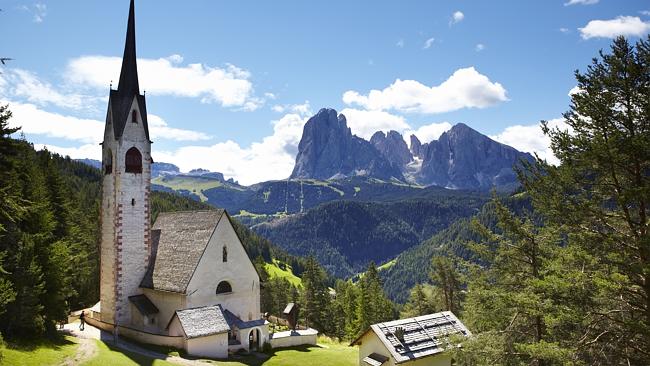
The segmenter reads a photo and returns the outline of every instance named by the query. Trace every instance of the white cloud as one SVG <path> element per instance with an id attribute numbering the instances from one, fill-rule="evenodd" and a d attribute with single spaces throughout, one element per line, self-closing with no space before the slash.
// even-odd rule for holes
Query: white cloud
<path id="1" fill-rule="evenodd" d="M 309 101 L 305 101 L 304 103 L 300 104 L 275 105 L 271 109 L 276 112 L 281 113 L 286 112 L 290 112 L 294 114 L 297 114 L 304 117 L 313 114 Z"/>
<path id="2" fill-rule="evenodd" d="M 562 33 L 566 34 L 570 32 L 570 30 L 568 28 L 562 27 L 558 29 L 560 30 L 559 31 Z"/>
<path id="3" fill-rule="evenodd" d="M 8 94 L 39 105 L 45 105 L 52 104 L 60 107 L 78 110 L 85 109 L 91 109 L 95 107 L 97 102 L 105 101 L 106 97 L 97 97 L 73 93 L 64 94 L 56 90 L 50 83 L 40 80 L 36 74 L 26 70 L 18 69 L 9 69 L 6 73 L 6 81 L 11 85 L 8 89 Z"/>
<path id="4" fill-rule="evenodd" d="M 227 178 L 233 178 L 243 184 L 247 185 L 267 180 L 280 179 L 285 179 L 291 174 L 303 128 L 307 119 L 297 114 L 288 114 L 273 123 L 274 130 L 273 135 L 265 137 L 261 142 L 256 142 L 245 148 L 230 140 L 209 146 L 186 146 L 173 151 L 153 151 L 154 157 L 157 161 L 169 162 L 179 166 L 183 172 L 198 168 L 203 168 L 223 173 Z"/>
<path id="5" fill-rule="evenodd" d="M 523 152 L 536 153 L 542 158 L 555 165 L 559 164 L 559 160 L 554 155 L 550 146 L 550 139 L 542 132 L 540 123 L 532 125 L 516 125 L 508 127 L 498 135 L 490 136 L 493 139 Z M 571 130 L 562 118 L 548 120 L 550 128 L 558 128 L 561 130 Z"/>
<path id="6" fill-rule="evenodd" d="M 633 16 L 619 16 L 614 19 L 606 20 L 592 20 L 588 22 L 586 26 L 582 28 L 578 28 L 583 39 L 598 38 L 614 38 L 619 35 L 626 36 L 642 36 L 649 32 L 650 32 L 650 22 L 644 22 L 639 17 Z"/>
<path id="7" fill-rule="evenodd" d="M 582 92 L 582 88 L 581 90 L 578 86 L 575 86 L 569 90 L 568 95 L 569 96 L 571 96 L 578 93 Z"/>
<path id="8" fill-rule="evenodd" d="M 475 50 L 476 52 L 480 52 L 484 50 L 487 47 L 484 44 L 480 43 L 475 46 Z"/>
<path id="9" fill-rule="evenodd" d="M 401 132 L 410 128 L 410 127 L 404 118 L 400 116 L 394 115 L 384 111 L 374 110 L 362 110 L 350 108 L 344 108 L 341 112 L 346 118 L 348 127 L 351 129 L 352 133 L 367 140 L 376 132 L 380 130 L 386 132 L 390 130 Z"/>
<path id="10" fill-rule="evenodd" d="M 450 22 L 450 25 L 452 25 L 460 22 L 465 19 L 463 18 L 465 17 L 463 13 L 460 11 L 455 11 L 452 15 Z"/>
<path id="11" fill-rule="evenodd" d="M 14 102 L 0 99 L 0 104 L 8 104 L 13 114 L 10 124 L 14 127 L 20 127 L 24 133 L 29 134 L 42 135 L 48 137 L 58 138 L 92 144 L 98 144 L 103 138 L 105 123 L 97 120 L 80 118 L 47 111 L 40 109 L 34 104 Z M 201 132 L 172 128 L 159 116 L 148 114 L 150 134 L 153 139 L 162 139 L 178 141 L 192 141 L 207 140 L 211 137 Z"/>
<path id="12" fill-rule="evenodd" d="M 639 13 L 646 16 L 650 16 L 650 12 L 649 10 L 645 10 L 643 11 L 639 11 Z"/>
<path id="13" fill-rule="evenodd" d="M 173 55 L 167 58 L 153 59 L 138 59 L 139 78 L 141 89 L 151 94 L 198 98 L 205 103 L 219 103 L 225 107 L 235 107 L 247 110 L 254 110 L 263 104 L 263 100 L 255 96 L 250 73 L 233 65 L 229 64 L 224 68 L 212 67 L 201 64 L 180 65 L 183 59 L 180 55 Z M 71 60 L 66 71 L 66 78 L 71 82 L 78 85 L 85 85 L 104 90 L 112 80 L 115 88 L 119 77 L 121 62 L 121 57 L 89 56 L 84 56 Z"/>
<path id="14" fill-rule="evenodd" d="M 32 20 L 36 23 L 42 23 L 47 14 L 47 6 L 42 3 L 35 3 L 31 6 L 23 5 L 18 8 L 22 10 L 30 13 L 33 15 Z"/>
<path id="15" fill-rule="evenodd" d="M 60 138 L 88 143 L 98 143 L 102 140 L 104 129 L 104 123 L 96 120 L 79 118 L 45 111 L 32 104 L 27 104 L 5 101 L 1 101 L 2 104 L 9 104 L 9 108 L 13 114 L 10 124 L 15 127 L 20 127 L 24 133 L 42 135 L 55 138 Z"/>
<path id="16" fill-rule="evenodd" d="M 591 5 L 596 4 L 600 1 L 598 0 L 571 0 L 564 4 L 564 6 L 577 5 Z"/>
<path id="17" fill-rule="evenodd" d="M 422 126 L 415 130 L 409 130 L 405 131 L 403 135 L 405 140 L 410 146 L 410 135 L 414 134 L 422 143 L 427 143 L 438 139 L 442 133 L 446 132 L 452 128 L 452 124 L 446 121 L 439 123 L 434 123 L 427 125 Z"/>
<path id="18" fill-rule="evenodd" d="M 101 148 L 96 144 L 85 144 L 78 147 L 63 147 L 55 145 L 47 144 L 34 144 L 34 149 L 39 150 L 47 149 L 51 152 L 55 152 L 63 156 L 68 156 L 73 159 L 82 159 L 86 158 L 90 159 L 101 160 Z"/>
<path id="19" fill-rule="evenodd" d="M 210 140 L 212 137 L 202 132 L 174 128 L 169 126 L 165 120 L 156 115 L 148 114 L 147 117 L 151 138 L 155 140 L 158 139 L 163 139 L 179 141 L 189 141 Z"/>
<path id="20" fill-rule="evenodd" d="M 507 100 L 506 91 L 501 84 L 490 81 L 488 77 L 479 73 L 472 67 L 456 70 L 448 79 L 438 86 L 429 87 L 414 80 L 403 80 L 397 79 L 394 83 L 382 90 L 371 90 L 367 95 L 363 95 L 356 91 L 351 90 L 344 93 L 343 100 L 348 105 L 356 104 L 370 110 L 397 110 L 403 112 L 414 112 L 434 114 L 448 112 L 464 108 L 484 108 Z"/>
<path id="21" fill-rule="evenodd" d="M 425 40 L 424 44 L 422 48 L 425 49 L 429 49 L 432 45 L 435 40 L 436 39 L 432 37 Z"/>
<path id="22" fill-rule="evenodd" d="M 400 39 L 396 44 L 397 47 L 402 48 L 404 47 L 405 43 L 403 39 Z"/>

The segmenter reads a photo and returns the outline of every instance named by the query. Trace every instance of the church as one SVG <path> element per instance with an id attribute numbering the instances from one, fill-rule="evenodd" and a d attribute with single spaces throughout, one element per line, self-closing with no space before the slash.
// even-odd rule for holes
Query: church
<path id="1" fill-rule="evenodd" d="M 233 226 L 229 214 L 223 210 L 161 213 L 152 226 L 150 199 L 152 157 L 145 96 L 140 93 L 136 56 L 134 1 L 131 0 L 123 58 L 118 86 L 110 91 L 102 150 L 102 185 L 100 263 L 100 302 L 92 310 L 88 322 L 102 329 L 143 342 L 184 348 L 190 355 L 225 359 L 229 352 L 260 348 L 269 340 L 267 323 L 260 314 L 260 278 Z"/>

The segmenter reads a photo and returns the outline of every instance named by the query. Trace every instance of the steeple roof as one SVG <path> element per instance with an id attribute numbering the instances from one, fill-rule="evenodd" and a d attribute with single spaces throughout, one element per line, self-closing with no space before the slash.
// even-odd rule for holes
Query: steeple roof
<path id="1" fill-rule="evenodd" d="M 130 0 L 130 5 L 127 30 L 125 45 L 119 82 L 118 87 L 118 91 L 131 92 L 139 94 L 139 89 L 137 69 L 136 54 L 135 29 L 134 0 Z"/>
<path id="2" fill-rule="evenodd" d="M 119 139 L 122 136 L 125 126 L 130 117 L 131 106 L 134 98 L 137 98 L 137 102 L 140 112 L 143 125 L 147 139 L 149 139 L 146 105 L 145 97 L 139 93 L 139 85 L 137 69 L 135 32 L 135 23 L 134 0 L 130 0 L 130 5 L 125 45 L 119 82 L 117 90 L 110 90 L 110 101 L 109 101 L 115 139 Z"/>

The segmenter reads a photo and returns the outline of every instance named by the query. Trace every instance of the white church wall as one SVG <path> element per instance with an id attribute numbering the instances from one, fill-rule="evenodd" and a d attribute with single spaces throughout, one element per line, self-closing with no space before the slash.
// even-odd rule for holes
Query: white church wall
<path id="1" fill-rule="evenodd" d="M 115 174 L 118 178 L 118 194 L 116 198 L 118 206 L 118 250 L 121 250 L 121 271 L 118 275 L 118 281 L 121 280 L 121 289 L 118 304 L 120 308 L 118 319 L 119 324 L 130 322 L 131 315 L 127 297 L 141 293 L 139 286 L 148 266 L 149 254 L 150 216 L 149 209 L 150 180 L 151 166 L 150 143 L 146 136 L 138 104 L 135 97 L 132 103 L 131 110 L 137 110 L 137 123 L 132 122 L 132 113 L 128 115 L 123 133 L 118 145 L 116 162 L 118 168 Z M 127 151 L 133 147 L 137 148 L 142 156 L 142 174 L 125 173 Z"/>
<path id="2" fill-rule="evenodd" d="M 223 308 L 227 309 L 245 321 L 256 319 L 260 319 L 260 296 L 259 277 L 243 246 L 240 242 L 232 226 L 225 213 L 216 228 L 191 280 L 187 289 L 187 307 L 190 308 L 210 305 L 221 304 Z M 216 294 L 217 285 L 224 280 L 229 282 L 233 292 L 224 294 Z M 223 262 L 222 253 L 224 244 L 227 248 L 227 262 Z"/>
<path id="3" fill-rule="evenodd" d="M 158 309 L 156 324 L 158 331 L 164 332 L 168 324 L 172 318 L 176 310 L 187 308 L 185 301 L 185 295 L 177 293 L 158 291 L 145 288 L 141 290 Z"/>
<path id="4" fill-rule="evenodd" d="M 228 338 L 227 333 L 221 333 L 210 336 L 190 339 L 186 341 L 187 346 L 186 350 L 190 355 L 210 358 L 223 359 L 228 358 Z"/>
<path id="5" fill-rule="evenodd" d="M 116 213 L 115 193 L 114 189 L 115 185 L 115 173 L 116 165 L 115 160 L 116 142 L 114 137 L 112 120 L 111 119 L 112 113 L 109 105 L 107 121 L 105 128 L 102 157 L 103 156 L 102 174 L 104 174 L 102 181 L 102 200 L 100 210 L 101 231 L 100 244 L 100 299 L 104 309 L 101 313 L 101 320 L 108 323 L 114 323 L 115 296 L 116 264 Z M 112 168 L 109 174 L 105 174 L 106 165 L 110 158 Z"/>

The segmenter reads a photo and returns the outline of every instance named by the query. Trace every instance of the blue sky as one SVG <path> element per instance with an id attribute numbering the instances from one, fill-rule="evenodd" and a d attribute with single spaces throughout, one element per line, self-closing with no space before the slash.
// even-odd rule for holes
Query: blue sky
<path id="1" fill-rule="evenodd" d="M 423 141 L 431 140 L 459 121 L 514 147 L 553 159 L 537 126 L 541 119 L 556 119 L 569 108 L 569 92 L 575 85 L 573 70 L 585 68 L 600 49 L 607 49 L 613 36 L 622 33 L 634 41 L 650 32 L 650 3 L 643 1 L 585 0 L 503 1 L 226 1 L 190 0 L 181 2 L 136 0 L 136 29 L 141 89 L 146 90 L 154 143 L 154 160 L 173 162 L 185 170 L 201 167 L 222 172 L 247 184 L 269 179 L 282 179 L 290 174 L 302 127 L 308 117 L 322 107 L 332 107 L 345 114 L 354 134 L 367 138 L 376 130 L 395 129 L 405 134 L 416 133 Z M 15 58 L 0 70 L 0 100 L 14 109 L 14 123 L 22 126 L 29 141 L 76 158 L 98 156 L 110 80 L 117 82 L 126 28 L 129 1 L 44 1 L 3 0 L 0 6 L 0 29 L 4 35 L 0 56 Z"/>

